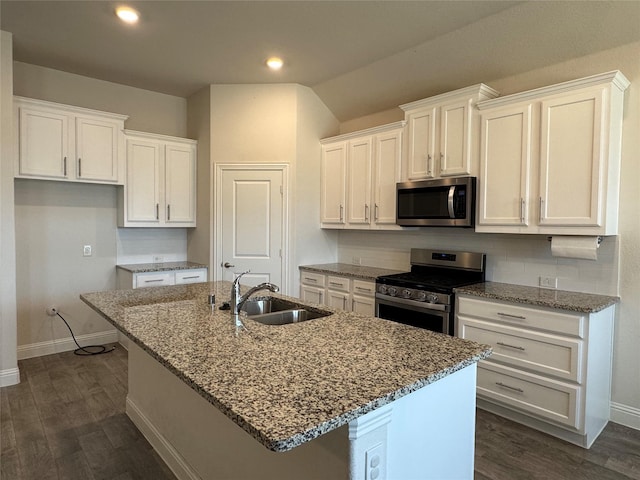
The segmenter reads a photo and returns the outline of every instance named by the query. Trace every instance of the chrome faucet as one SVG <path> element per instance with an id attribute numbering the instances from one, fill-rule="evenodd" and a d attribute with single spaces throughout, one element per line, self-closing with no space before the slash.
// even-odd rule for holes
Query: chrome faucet
<path id="1" fill-rule="evenodd" d="M 232 285 L 230 302 L 231 312 L 235 316 L 239 315 L 242 307 L 249 297 L 258 291 L 263 290 L 268 290 L 272 292 L 279 292 L 279 287 L 274 284 L 266 282 L 253 287 L 247 291 L 244 295 L 240 294 L 240 278 L 251 271 L 246 271 L 237 276 Z"/>

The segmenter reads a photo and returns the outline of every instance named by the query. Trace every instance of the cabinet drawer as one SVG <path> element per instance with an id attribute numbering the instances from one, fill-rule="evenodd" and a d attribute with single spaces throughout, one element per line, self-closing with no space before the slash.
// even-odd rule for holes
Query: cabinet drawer
<path id="1" fill-rule="evenodd" d="M 175 284 L 177 285 L 181 284 L 196 283 L 206 282 L 207 280 L 206 270 L 202 269 L 194 269 L 192 270 L 181 270 L 175 272 Z"/>
<path id="2" fill-rule="evenodd" d="M 301 283 L 307 285 L 319 287 L 325 287 L 325 275 L 317 273 L 309 272 L 305 271 L 301 271 Z"/>
<path id="3" fill-rule="evenodd" d="M 517 371 L 511 368 L 482 361 L 478 368 L 477 393 L 482 397 L 505 404 L 522 412 L 550 420 L 558 424 L 576 429 L 582 429 L 579 408 L 579 402 L 581 395 L 581 387 L 547 379 L 535 375 Z"/>
<path id="4" fill-rule="evenodd" d="M 350 279 L 345 277 L 328 276 L 327 283 L 327 288 L 340 291 L 349 292 L 350 288 Z"/>
<path id="5" fill-rule="evenodd" d="M 362 296 L 371 297 L 375 297 L 375 282 L 365 281 L 361 280 L 357 280 L 353 279 L 353 294 Z"/>
<path id="6" fill-rule="evenodd" d="M 174 276 L 173 272 L 154 272 L 152 273 L 148 273 L 136 274 L 134 277 L 134 288 L 151 287 L 155 286 L 174 285 Z"/>
<path id="7" fill-rule="evenodd" d="M 555 376 L 563 379 L 581 383 L 582 349 L 583 342 L 579 340 L 501 325 L 460 316 L 459 321 L 460 337 L 492 346 L 493 353 L 489 360 L 507 364 L 519 368 L 525 368 L 542 374 Z"/>
<path id="8" fill-rule="evenodd" d="M 584 338 L 584 317 L 579 314 L 575 314 L 549 310 L 541 308 L 532 308 L 499 301 L 485 301 L 474 298 L 458 297 L 458 314 L 486 319 L 520 327 L 546 330 L 551 332 L 575 336 Z"/>

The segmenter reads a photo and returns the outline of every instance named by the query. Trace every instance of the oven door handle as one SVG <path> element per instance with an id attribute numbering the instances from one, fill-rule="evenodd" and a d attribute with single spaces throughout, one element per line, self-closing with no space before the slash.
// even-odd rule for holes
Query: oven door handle
<path id="1" fill-rule="evenodd" d="M 454 186 L 450 186 L 448 194 L 448 208 L 449 218 L 453 219 L 455 218 L 454 205 L 454 196 L 456 187 Z"/>
<path id="2" fill-rule="evenodd" d="M 419 307 L 424 310 L 427 310 L 443 312 L 449 312 L 449 306 L 444 304 L 436 304 L 401 298 L 386 296 L 388 295 L 376 294 L 376 301 L 379 303 L 388 305 L 392 306 L 397 305 L 403 305 L 415 307 Z"/>

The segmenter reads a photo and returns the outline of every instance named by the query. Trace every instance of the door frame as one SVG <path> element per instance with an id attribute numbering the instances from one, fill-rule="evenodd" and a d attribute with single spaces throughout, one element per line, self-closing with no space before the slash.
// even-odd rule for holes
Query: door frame
<path id="1" fill-rule="evenodd" d="M 281 266 L 282 272 L 280 292 L 288 292 L 289 266 L 289 210 L 289 164 L 260 163 L 218 163 L 215 169 L 215 181 L 214 210 L 215 214 L 214 227 L 213 265 L 214 281 L 223 279 L 221 260 L 222 256 L 222 185 L 223 171 L 257 171 L 261 170 L 274 171 L 280 171 L 282 175 L 282 223 L 280 227 L 282 232 L 281 259 Z"/>

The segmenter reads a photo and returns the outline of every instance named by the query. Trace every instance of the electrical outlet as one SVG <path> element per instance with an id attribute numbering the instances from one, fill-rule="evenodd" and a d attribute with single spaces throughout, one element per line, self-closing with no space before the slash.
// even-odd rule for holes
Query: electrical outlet
<path id="1" fill-rule="evenodd" d="M 51 306 L 46 308 L 46 313 L 47 315 L 52 317 L 57 315 L 58 311 L 58 310 L 56 306 Z"/>
<path id="2" fill-rule="evenodd" d="M 366 480 L 375 480 L 378 478 L 385 478 L 384 471 L 384 465 L 383 461 L 384 459 L 383 444 L 378 444 L 365 451 L 365 476 Z"/>
<path id="3" fill-rule="evenodd" d="M 163 261 L 163 256 L 158 255 L 154 255 L 153 258 L 153 263 L 162 263 Z"/>
<path id="4" fill-rule="evenodd" d="M 557 289 L 558 280 L 557 277 L 548 277 L 540 276 L 539 279 L 539 286 L 543 288 Z"/>
<path id="5" fill-rule="evenodd" d="M 352 264 L 355 265 L 361 265 L 361 258 L 359 257 L 353 256 L 352 259 Z"/>
<path id="6" fill-rule="evenodd" d="M 83 248 L 83 256 L 91 256 L 92 254 L 92 246 L 90 245 L 84 245 Z"/>

